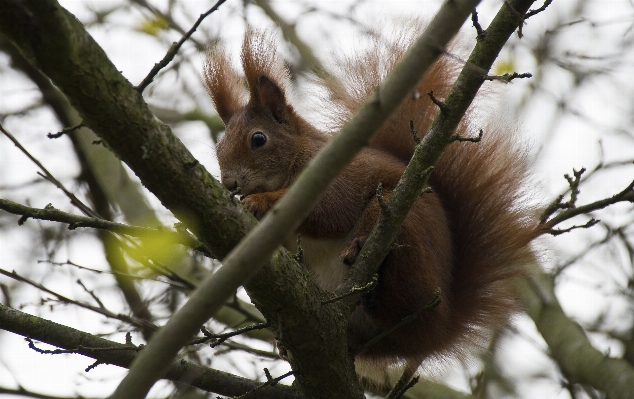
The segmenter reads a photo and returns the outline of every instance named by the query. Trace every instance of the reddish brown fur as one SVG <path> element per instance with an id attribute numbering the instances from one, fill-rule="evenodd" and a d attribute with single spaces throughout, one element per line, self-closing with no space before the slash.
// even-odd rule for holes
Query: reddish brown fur
<path id="1" fill-rule="evenodd" d="M 423 307 L 439 287 L 442 293 L 440 305 L 382 339 L 359 355 L 361 360 L 387 362 L 406 361 L 413 365 L 430 356 L 459 355 L 474 345 L 481 344 L 486 331 L 502 328 L 517 305 L 509 280 L 525 272 L 523 266 L 534 259 L 528 244 L 537 234 L 535 211 L 522 205 L 522 190 L 528 169 L 524 150 L 517 145 L 513 136 L 498 130 L 487 130 L 481 143 L 453 143 L 440 159 L 430 181 L 433 193 L 423 194 L 415 204 L 398 235 L 397 242 L 405 246 L 391 252 L 382 264 L 377 288 L 365 298 L 349 319 L 349 340 L 352 348 L 361 345 Z M 223 183 L 230 189 L 241 188 L 245 206 L 259 218 L 284 194 L 297 175 L 330 137 L 305 121 L 287 101 L 285 90 L 288 77 L 269 34 L 248 32 L 243 45 L 242 63 L 251 96 L 247 103 L 239 94 L 245 89 L 235 84 L 237 73 L 231 69 L 224 53 L 210 56 L 205 75 L 207 87 L 226 126 L 226 134 L 217 148 Z M 441 98 L 447 91 L 455 72 L 446 60 L 440 60 L 418 85 L 416 91 L 422 94 L 406 100 L 370 143 L 342 173 L 298 230 L 321 251 L 320 243 L 333 242 L 338 252 L 307 260 L 310 269 L 336 267 L 335 274 L 349 267 L 338 259 L 353 260 L 358 250 L 355 238 L 363 242 L 378 217 L 379 208 L 375 193 L 378 182 L 383 183 L 385 197 L 391 193 L 413 152 L 414 144 L 410 134 L 409 121 L 413 120 L 418 131 L 424 133 L 437 109 L 424 94 L 431 89 Z M 401 56 L 409 41 L 403 38 L 386 50 L 374 50 L 342 64 L 347 78 L 342 85 L 332 85 L 334 125 L 345 122 Z M 266 134 L 267 143 L 254 149 L 251 139 L 255 133 Z M 334 284 L 314 269 L 322 287 L 332 288 Z M 468 135 L 466 128 L 461 128 L 461 134 Z"/>

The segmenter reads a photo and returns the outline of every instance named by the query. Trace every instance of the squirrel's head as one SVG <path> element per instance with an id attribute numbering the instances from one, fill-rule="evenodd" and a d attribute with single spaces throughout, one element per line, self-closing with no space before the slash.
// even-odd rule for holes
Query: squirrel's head
<path id="1" fill-rule="evenodd" d="M 292 107 L 286 102 L 285 85 L 288 80 L 287 72 L 282 61 L 276 54 L 276 47 L 270 33 L 248 31 L 244 39 L 241 56 L 243 68 L 248 86 L 248 102 L 246 98 L 247 91 L 242 79 L 231 66 L 225 53 L 221 49 L 209 53 L 205 67 L 205 84 L 217 110 L 225 125 L 225 133 L 217 147 L 217 155 L 222 177 L 222 183 L 230 190 L 239 189 L 242 195 L 278 190 L 287 184 L 296 142 L 299 138 L 298 118 Z"/>

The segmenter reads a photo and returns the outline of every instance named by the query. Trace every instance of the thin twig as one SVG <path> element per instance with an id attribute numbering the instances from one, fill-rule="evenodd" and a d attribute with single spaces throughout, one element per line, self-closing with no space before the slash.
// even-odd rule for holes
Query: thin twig
<path id="1" fill-rule="evenodd" d="M 160 70 L 169 64 L 176 55 L 181 47 L 191 36 L 206 17 L 217 10 L 226 0 L 218 0 L 214 6 L 205 13 L 201 14 L 190 30 L 184 34 L 180 40 L 172 45 L 162 60 L 158 63 L 156 63 L 150 72 L 136 88 L 136 90 L 142 93 L 145 88 L 151 83 Z"/>
<path id="2" fill-rule="evenodd" d="M 10 272 L 0 268 L 0 274 L 4 275 L 15 280 L 26 283 L 40 290 L 56 297 L 59 301 L 81 307 L 95 312 L 110 318 L 122 321 L 144 330 L 149 329 L 153 331 L 159 330 L 157 326 L 150 322 L 133 317 L 121 314 L 116 314 L 104 308 L 101 308 L 94 306 L 68 298 L 49 289 L 25 277 L 21 276 L 14 271 Z"/>
<path id="3" fill-rule="evenodd" d="M 544 222 L 559 209 L 567 209 L 574 208 L 580 191 L 579 187 L 582 180 L 582 176 L 587 169 L 582 168 L 578 171 L 573 169 L 574 178 L 570 177 L 570 175 L 566 174 L 564 176 L 568 183 L 569 187 L 567 191 L 559 196 L 552 202 L 547 207 L 542 214 L 541 221 Z M 562 202 L 565 195 L 569 190 L 570 194 L 570 200 L 566 202 Z"/>
<path id="4" fill-rule="evenodd" d="M 582 225 L 574 225 L 568 228 L 564 229 L 552 229 L 548 230 L 548 233 L 554 236 L 560 235 L 571 231 L 577 229 L 586 229 L 591 227 L 595 225 L 600 222 L 599 220 L 592 218 L 588 221 L 588 222 Z"/>
<path id="5" fill-rule="evenodd" d="M 272 378 L 268 370 L 269 369 L 264 368 L 267 379 L 267 382 L 266 382 L 250 391 L 234 399 L 246 399 L 255 392 L 267 386 L 275 386 L 278 382 L 287 377 L 294 374 L 294 372 L 290 371 L 276 378 Z"/>
<path id="6" fill-rule="evenodd" d="M 77 279 L 76 281 L 84 290 L 87 293 L 95 300 L 101 309 L 105 309 L 105 307 L 101 301 L 92 290 L 89 290 L 83 283 L 80 279 Z"/>
<path id="7" fill-rule="evenodd" d="M 535 10 L 531 10 L 528 12 L 526 14 L 524 18 L 524 20 L 525 20 L 535 15 L 540 13 L 546 9 L 552 2 L 554 0 L 545 0 L 544 4 L 540 8 Z"/>
<path id="8" fill-rule="evenodd" d="M 563 211 L 556 216 L 544 223 L 545 227 L 552 230 L 554 226 L 562 222 L 578 215 L 585 214 L 601 209 L 613 204 L 624 201 L 634 202 L 634 181 L 632 181 L 625 189 L 611 197 L 578 207 L 573 208 Z"/>
<path id="9" fill-rule="evenodd" d="M 321 302 L 322 305 L 333 303 L 341 300 L 355 294 L 371 291 L 378 283 L 378 276 L 376 273 L 366 285 L 360 286 L 356 286 L 346 293 L 332 298 L 325 301 Z"/>
<path id="10" fill-rule="evenodd" d="M 12 134 L 5 130 L 0 123 L 0 131 L 12 141 L 25 155 L 41 169 L 44 174 L 42 176 L 63 191 L 70 200 L 72 204 L 79 208 L 81 212 L 87 216 L 96 217 L 100 217 L 97 213 L 81 201 L 73 194 L 64 187 L 41 163 L 26 150 Z"/>
<path id="11" fill-rule="evenodd" d="M 19 204 L 12 201 L 0 198 L 0 209 L 4 210 L 10 213 L 22 216 L 18 223 L 21 225 L 29 218 L 59 222 L 69 224 L 68 229 L 73 230 L 79 227 L 89 227 L 140 238 L 161 235 L 168 236 L 170 241 L 196 250 L 202 253 L 206 256 L 210 257 L 211 255 L 204 245 L 186 231 L 182 230 L 172 230 L 164 228 L 160 228 L 156 229 L 113 222 L 97 217 L 81 216 L 68 213 L 55 208 L 50 203 L 44 208 L 34 208 Z"/>
<path id="12" fill-rule="evenodd" d="M 477 33 L 477 40 L 485 40 L 486 38 L 486 32 L 481 26 L 478 20 L 478 16 L 477 11 L 474 7 L 471 16 L 472 23 Z"/>
<path id="13" fill-rule="evenodd" d="M 414 376 L 416 368 L 411 368 L 406 366 L 406 367 L 399 379 L 389 392 L 385 399 L 398 399 L 402 398 L 405 393 L 419 381 L 420 377 L 418 376 Z"/>
<path id="14" fill-rule="evenodd" d="M 443 102 L 439 100 L 434 96 L 433 91 L 432 91 L 427 92 L 427 93 L 431 100 L 435 105 L 439 107 L 440 111 L 445 114 L 449 113 L 450 110 L 448 106 Z"/>
<path id="15" fill-rule="evenodd" d="M 451 142 L 457 141 L 462 142 L 471 142 L 475 143 L 480 142 L 483 136 L 483 131 L 484 130 L 480 129 L 477 137 L 465 137 L 461 136 L 458 134 L 454 134 L 451 138 Z"/>
<path id="16" fill-rule="evenodd" d="M 484 78 L 485 80 L 494 81 L 494 80 L 501 81 L 504 83 L 509 83 L 513 80 L 517 78 L 521 79 L 528 78 L 532 78 L 533 75 L 530 73 L 520 73 L 514 72 L 512 73 L 508 73 L 501 75 L 486 75 Z"/>
<path id="17" fill-rule="evenodd" d="M 270 327 L 269 323 L 260 323 L 248 326 L 247 326 L 228 333 L 218 334 L 214 334 L 209 331 L 204 327 L 201 328 L 201 332 L 206 336 L 195 340 L 190 343 L 190 345 L 202 344 L 210 340 L 215 340 L 211 345 L 211 347 L 215 347 L 221 344 L 228 339 L 232 337 L 240 335 L 250 331 L 258 330 Z"/>
<path id="18" fill-rule="evenodd" d="M 237 350 L 243 351 L 259 357 L 270 358 L 268 359 L 279 360 L 280 356 L 276 352 L 256 349 L 240 343 L 232 341 L 226 341 L 221 344 L 228 349 L 216 351 L 216 355 L 219 355 L 225 352 Z"/>
<path id="19" fill-rule="evenodd" d="M 66 134 L 72 133 L 73 132 L 84 126 L 83 122 L 82 122 L 78 124 L 70 127 L 65 128 L 60 131 L 56 133 L 48 133 L 47 136 L 50 139 L 55 139 L 60 137 Z"/>

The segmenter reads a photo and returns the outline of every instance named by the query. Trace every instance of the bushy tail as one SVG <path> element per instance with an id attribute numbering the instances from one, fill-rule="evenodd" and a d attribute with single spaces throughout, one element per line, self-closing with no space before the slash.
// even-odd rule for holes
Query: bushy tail
<path id="1" fill-rule="evenodd" d="M 440 354 L 462 355 L 465 349 L 482 344 L 489 331 L 501 328 L 508 322 L 509 315 L 518 308 L 512 279 L 527 273 L 526 265 L 534 263 L 536 257 L 528 245 L 539 233 L 537 208 L 531 204 L 527 184 L 529 165 L 526 148 L 514 133 L 496 126 L 485 127 L 483 139 L 479 143 L 457 142 L 451 143 L 440 159 L 430 179 L 430 185 L 440 198 L 450 220 L 453 243 L 454 261 L 450 294 L 451 321 L 447 339 L 448 347 L 440 348 Z M 445 98 L 460 66 L 448 57 L 442 57 L 419 83 L 416 89 L 371 141 L 370 146 L 390 153 L 407 163 L 413 154 L 414 145 L 409 126 L 411 120 L 420 136 L 424 135 L 437 111 L 426 93 L 432 90 L 437 98 Z M 344 81 L 332 87 L 333 99 L 338 107 L 335 123 L 341 125 L 351 116 L 402 55 L 414 38 L 415 32 L 402 35 L 392 46 L 377 42 L 376 47 L 355 58 L 348 58 L 340 63 Z M 460 135 L 473 136 L 479 129 L 469 128 L 469 115 L 459 128 Z"/>

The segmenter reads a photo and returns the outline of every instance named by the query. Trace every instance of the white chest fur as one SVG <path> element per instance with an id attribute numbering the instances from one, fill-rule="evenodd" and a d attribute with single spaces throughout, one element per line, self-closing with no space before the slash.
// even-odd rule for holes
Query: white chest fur
<path id="1" fill-rule="evenodd" d="M 303 263 L 312 274 L 320 288 L 327 291 L 334 291 L 343 280 L 349 270 L 349 266 L 344 264 L 339 257 L 340 254 L 346 241 L 344 238 L 338 239 L 313 239 L 301 237 L 301 245 L 303 252 Z M 288 250 L 294 253 L 297 251 L 297 244 L 295 239 L 290 239 L 285 246 Z"/>

